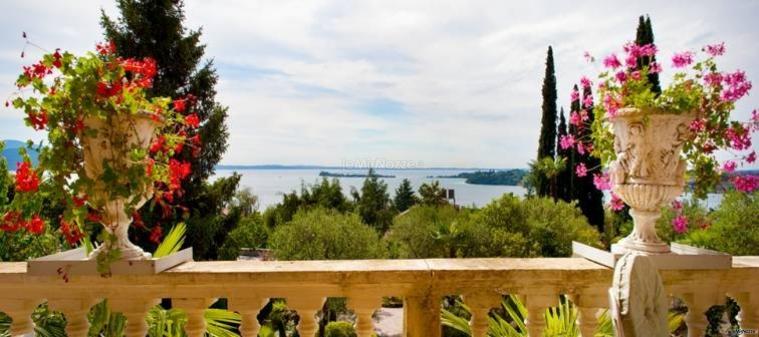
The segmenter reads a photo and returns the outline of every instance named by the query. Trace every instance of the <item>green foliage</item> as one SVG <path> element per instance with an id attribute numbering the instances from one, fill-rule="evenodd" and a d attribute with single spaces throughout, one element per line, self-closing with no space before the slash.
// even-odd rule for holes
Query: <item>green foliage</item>
<path id="1" fill-rule="evenodd" d="M 548 157 L 544 157 L 538 161 L 531 161 L 529 164 L 529 170 L 528 174 L 524 176 L 525 186 L 529 189 L 528 194 L 532 195 L 533 191 L 539 196 L 548 196 L 558 200 L 559 196 L 559 188 L 558 181 L 559 177 L 566 169 L 566 158 L 558 156 L 556 158 Z M 545 189 L 544 193 L 539 192 L 541 188 Z"/>
<path id="2" fill-rule="evenodd" d="M 444 205 L 448 203 L 447 196 L 447 191 L 441 187 L 439 181 L 436 180 L 430 183 L 424 183 L 420 186 L 419 190 L 419 194 L 421 198 L 420 203 L 424 205 Z"/>
<path id="3" fill-rule="evenodd" d="M 236 328 L 241 324 L 242 317 L 238 313 L 231 311 L 220 309 L 206 309 L 204 312 L 204 318 L 206 325 L 206 330 L 207 334 L 213 337 L 240 337 L 236 332 Z"/>
<path id="4" fill-rule="evenodd" d="M 542 96 L 543 100 L 542 105 L 541 130 L 538 147 L 537 157 L 539 161 L 547 157 L 553 159 L 556 152 L 556 143 L 557 95 L 553 53 L 552 47 L 550 45 L 547 52 L 545 74 L 542 89 Z M 544 196 L 548 195 L 549 191 L 548 181 L 535 181 L 541 184 L 535 186 L 539 196 Z"/>
<path id="5" fill-rule="evenodd" d="M 357 333 L 356 333 L 352 323 L 343 321 L 335 321 L 327 324 L 324 331 L 324 337 L 357 337 Z"/>
<path id="6" fill-rule="evenodd" d="M 156 305 L 149 310 L 146 317 L 146 321 L 148 325 L 148 337 L 185 337 L 184 327 L 186 326 L 188 319 L 186 314 L 182 311 L 178 309 L 163 309 L 160 305 Z"/>
<path id="7" fill-rule="evenodd" d="M 293 191 L 283 196 L 283 202 L 267 209 L 264 213 L 264 222 L 269 228 L 273 228 L 290 221 L 299 210 L 317 207 L 321 207 L 335 210 L 339 212 L 345 212 L 351 210 L 353 206 L 344 195 L 338 179 L 329 180 L 323 177 L 320 182 L 310 185 L 302 184 L 300 193 Z"/>
<path id="8" fill-rule="evenodd" d="M 312 209 L 305 209 L 296 213 L 291 221 L 276 228 L 271 236 L 269 244 L 278 260 L 286 260 L 352 259 L 380 258 L 383 254 L 383 249 L 376 231 L 362 222 L 358 215 L 352 214 L 342 214 L 335 210 L 317 207 Z"/>
<path id="9" fill-rule="evenodd" d="M 87 318 L 90 324 L 87 335 L 90 337 L 120 337 L 124 336 L 127 321 L 125 316 L 121 313 L 115 313 L 110 310 L 108 306 L 107 300 L 103 300 L 92 307 L 88 313 Z"/>
<path id="10" fill-rule="evenodd" d="M 594 228 L 590 227 L 575 204 L 552 200 L 547 198 L 530 198 L 522 200 L 511 194 L 507 194 L 493 201 L 478 212 L 472 218 L 472 222 L 482 226 L 492 232 L 494 237 L 500 236 L 510 238 L 502 242 L 516 241 L 525 243 L 516 247 L 517 251 L 510 251 L 510 256 L 544 256 L 548 257 L 571 256 L 571 241 L 578 241 L 593 245 L 599 245 L 599 234 Z M 490 249 L 503 250 L 511 247 L 490 247 Z"/>
<path id="11" fill-rule="evenodd" d="M 376 229 L 379 233 L 384 233 L 389 227 L 395 212 L 392 207 L 386 184 L 383 180 L 379 180 L 373 169 L 370 168 L 367 177 L 364 181 L 360 195 L 355 189 L 352 193 L 356 203 L 356 210 L 364 222 Z"/>
<path id="12" fill-rule="evenodd" d="M 171 229 L 169 233 L 164 237 L 163 241 L 159 245 L 153 255 L 154 258 L 159 258 L 167 256 L 177 252 L 180 250 L 185 240 L 186 226 L 184 223 L 179 223 Z"/>
<path id="13" fill-rule="evenodd" d="M 235 260 L 239 255 L 242 248 L 259 248 L 266 247 L 270 232 L 269 228 L 264 225 L 261 215 L 256 213 L 242 219 L 236 228 L 230 232 L 219 251 L 219 258 L 225 260 Z"/>
<path id="14" fill-rule="evenodd" d="M 449 205 L 438 206 L 418 205 L 411 208 L 405 213 L 395 217 L 388 238 L 390 245 L 397 247 L 397 257 L 409 258 L 456 257 L 458 243 L 455 238 L 458 224 L 463 217 L 453 206 Z M 449 232 L 450 238 L 444 238 L 444 232 Z"/>
<path id="15" fill-rule="evenodd" d="M 711 223 L 706 222 L 703 230 L 697 226 L 690 231 L 684 239 L 686 243 L 735 255 L 759 255 L 759 206 L 759 191 L 748 194 L 733 191 L 724 194 L 720 206 L 709 216 Z"/>
<path id="16" fill-rule="evenodd" d="M 399 186 L 395 191 L 394 204 L 395 208 L 400 212 L 404 212 L 405 211 L 419 202 L 418 198 L 416 196 L 409 180 L 404 178 Z"/>

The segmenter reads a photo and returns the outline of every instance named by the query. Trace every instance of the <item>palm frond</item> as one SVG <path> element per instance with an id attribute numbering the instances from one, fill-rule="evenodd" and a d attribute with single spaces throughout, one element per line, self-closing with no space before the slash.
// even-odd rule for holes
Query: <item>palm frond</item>
<path id="1" fill-rule="evenodd" d="M 468 320 L 462 317 L 458 316 L 451 312 L 445 309 L 441 309 L 441 322 L 443 325 L 471 336 L 471 328 Z M 467 307 L 467 311 L 469 311 Z"/>
<path id="2" fill-rule="evenodd" d="M 0 337 L 11 337 L 10 333 L 10 329 L 12 321 L 11 317 L 7 315 L 4 313 L 0 312 Z M 0 144 L 0 149 L 2 148 L 2 144 Z"/>
<path id="3" fill-rule="evenodd" d="M 238 333 L 236 332 L 241 322 L 241 318 L 240 314 L 228 310 L 218 309 L 206 309 L 204 313 L 204 317 L 206 325 L 206 330 L 209 335 L 215 337 L 240 337 Z"/>
<path id="4" fill-rule="evenodd" d="M 186 231 L 186 225 L 183 223 L 179 223 L 173 227 L 165 237 L 163 241 L 159 245 L 156 250 L 153 254 L 153 257 L 158 258 L 164 257 L 170 255 L 179 251 L 184 243 Z"/>

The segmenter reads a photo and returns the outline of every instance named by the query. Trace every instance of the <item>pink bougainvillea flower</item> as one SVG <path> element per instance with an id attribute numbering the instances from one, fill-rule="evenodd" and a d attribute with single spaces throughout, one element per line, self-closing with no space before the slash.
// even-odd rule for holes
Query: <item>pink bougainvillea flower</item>
<path id="1" fill-rule="evenodd" d="M 705 123 L 704 119 L 700 118 L 699 118 L 692 121 L 689 126 L 689 129 L 694 132 L 700 132 L 704 130 L 705 130 Z"/>
<path id="2" fill-rule="evenodd" d="M 672 224 L 674 231 L 679 234 L 682 234 L 688 231 L 688 218 L 681 214 L 679 215 L 678 215 L 673 219 Z"/>
<path id="3" fill-rule="evenodd" d="M 725 52 L 725 44 L 726 43 L 722 42 L 720 43 L 706 46 L 702 49 L 706 52 L 711 56 L 714 57 L 723 55 Z"/>
<path id="4" fill-rule="evenodd" d="M 572 90 L 571 95 L 571 100 L 572 102 L 580 100 L 579 99 L 580 95 L 579 91 L 575 90 Z"/>
<path id="5" fill-rule="evenodd" d="M 588 171 L 586 166 L 584 163 L 580 163 L 576 166 L 575 171 L 577 176 L 579 177 L 583 177 L 587 176 Z"/>
<path id="6" fill-rule="evenodd" d="M 673 67 L 678 68 L 682 68 L 687 66 L 693 63 L 693 52 L 687 51 L 685 52 L 673 54 L 675 55 L 672 58 Z"/>
<path id="7" fill-rule="evenodd" d="M 637 67 L 637 57 L 633 55 L 628 55 L 625 60 L 625 63 L 628 68 L 633 68 Z"/>
<path id="8" fill-rule="evenodd" d="M 604 107 L 606 110 L 606 117 L 609 118 L 614 118 L 616 115 L 621 105 L 622 104 L 611 95 L 607 94 L 604 98 L 603 103 Z"/>
<path id="9" fill-rule="evenodd" d="M 585 108 L 589 108 L 593 106 L 593 97 L 590 95 L 588 95 L 584 97 L 583 102 L 583 107 Z"/>
<path id="10" fill-rule="evenodd" d="M 625 208 L 624 207 L 624 203 L 620 197 L 616 194 L 615 193 L 611 193 L 611 197 L 610 206 L 611 209 L 616 212 L 620 211 Z"/>
<path id="11" fill-rule="evenodd" d="M 756 160 L 756 151 L 752 151 L 751 153 L 744 157 L 744 160 L 748 163 L 750 164 L 755 162 Z"/>
<path id="12" fill-rule="evenodd" d="M 638 46 L 637 51 L 637 56 L 640 57 L 654 57 L 658 50 L 655 44 L 646 44 L 644 45 Z"/>
<path id="13" fill-rule="evenodd" d="M 580 81 L 583 88 L 590 88 L 592 85 L 592 81 L 585 76 L 583 76 Z"/>
<path id="14" fill-rule="evenodd" d="M 630 77 L 634 80 L 641 80 L 642 76 L 640 71 L 636 70 L 636 71 L 631 72 Z"/>
<path id="15" fill-rule="evenodd" d="M 604 66 L 608 68 L 615 69 L 616 69 L 622 66 L 622 65 L 616 54 L 611 54 L 604 59 Z"/>
<path id="16" fill-rule="evenodd" d="M 593 182 L 595 186 L 598 190 L 610 190 L 611 188 L 610 177 L 608 173 L 598 174 L 598 173 L 593 175 Z"/>
<path id="17" fill-rule="evenodd" d="M 673 200 L 672 203 L 672 208 L 677 211 L 678 211 L 682 210 L 683 206 L 682 202 L 679 200 Z"/>
<path id="18" fill-rule="evenodd" d="M 751 146 L 751 136 L 746 127 L 740 126 L 727 128 L 725 136 L 728 138 L 731 147 L 736 150 L 748 150 Z"/>
<path id="19" fill-rule="evenodd" d="M 732 182 L 736 190 L 747 193 L 751 193 L 759 189 L 759 176 L 747 175 L 740 175 L 732 177 Z"/>
<path id="20" fill-rule="evenodd" d="M 717 72 L 712 72 L 705 75 L 704 75 L 703 79 L 705 84 L 712 87 L 717 87 L 722 83 L 723 79 L 723 77 L 721 73 Z"/>
<path id="21" fill-rule="evenodd" d="M 729 160 L 730 161 L 726 161 L 723 165 L 723 170 L 726 172 L 731 173 L 735 171 L 737 165 L 735 161 Z"/>
<path id="22" fill-rule="evenodd" d="M 662 72 L 662 68 L 660 64 L 656 62 L 654 62 L 649 65 L 649 73 L 654 74 L 660 73 Z"/>
<path id="23" fill-rule="evenodd" d="M 621 84 L 624 84 L 627 80 L 627 76 L 626 72 L 622 71 L 618 71 L 615 75 L 616 80 Z"/>
<path id="24" fill-rule="evenodd" d="M 560 137 L 560 139 L 559 144 L 562 149 L 567 149 L 573 147 L 576 141 L 573 135 L 569 134 L 571 135 L 564 135 Z"/>
<path id="25" fill-rule="evenodd" d="M 734 102 L 738 100 L 744 96 L 750 91 L 752 87 L 752 83 L 748 81 L 744 71 L 740 70 L 735 71 L 737 72 L 724 74 L 723 80 L 727 86 L 724 88 L 721 96 L 723 100 L 728 101 Z"/>

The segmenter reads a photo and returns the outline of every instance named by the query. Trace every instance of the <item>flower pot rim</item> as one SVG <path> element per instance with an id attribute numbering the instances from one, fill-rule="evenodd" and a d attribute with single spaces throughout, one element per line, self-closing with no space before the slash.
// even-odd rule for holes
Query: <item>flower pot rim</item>
<path id="1" fill-rule="evenodd" d="M 133 114 L 118 114 L 117 117 L 123 117 L 141 119 L 148 119 L 161 126 L 165 123 L 165 117 L 159 114 L 155 114 L 145 111 L 140 111 Z M 84 118 L 85 121 L 89 119 L 96 119 L 101 121 L 105 121 L 106 119 L 99 116 L 92 116 L 92 115 Z"/>
<path id="2" fill-rule="evenodd" d="M 650 107 L 641 108 L 632 106 L 621 108 L 616 112 L 618 113 L 614 117 L 610 118 L 612 120 L 619 117 L 625 118 L 650 115 L 669 115 L 673 116 L 694 117 L 698 114 L 694 111 L 676 113 L 669 110 L 660 108 Z"/>

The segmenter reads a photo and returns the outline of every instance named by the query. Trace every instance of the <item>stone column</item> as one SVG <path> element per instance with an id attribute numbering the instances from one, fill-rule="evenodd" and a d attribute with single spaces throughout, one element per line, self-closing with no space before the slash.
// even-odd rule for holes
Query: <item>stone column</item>
<path id="1" fill-rule="evenodd" d="M 240 314 L 242 319 L 240 329 L 243 337 L 253 337 L 257 336 L 260 328 L 260 325 L 258 321 L 257 316 L 261 308 L 268 302 L 268 298 L 243 298 L 233 297 L 228 299 L 230 310 L 234 310 Z"/>
<path id="2" fill-rule="evenodd" d="M 108 301 L 108 303 L 112 312 L 118 312 L 123 314 L 127 320 L 125 334 L 128 337 L 142 337 L 146 335 L 148 330 L 148 326 L 146 320 L 146 315 L 150 308 L 160 303 L 160 299 L 130 299 L 116 298 Z"/>
<path id="3" fill-rule="evenodd" d="M 710 307 L 719 303 L 719 297 L 716 292 L 705 290 L 704 292 L 696 293 L 687 293 L 682 296 L 683 299 L 687 305 L 688 311 L 684 319 L 688 329 L 688 337 L 704 337 L 708 324 L 708 320 L 706 316 L 706 312 Z"/>
<path id="4" fill-rule="evenodd" d="M 440 296 L 432 295 L 427 295 L 423 296 L 413 296 L 404 298 L 404 337 L 441 337 L 441 328 L 440 317 L 441 303 Z"/>
<path id="5" fill-rule="evenodd" d="M 11 336 L 22 335 L 33 331 L 33 323 L 31 319 L 31 314 L 37 306 L 36 301 L 20 299 L 11 299 L 9 300 L 4 300 L 0 304 L 0 311 L 4 312 L 12 318 L 12 322 L 10 328 Z"/>
<path id="6" fill-rule="evenodd" d="M 300 319 L 297 329 L 301 337 L 314 337 L 318 330 L 318 326 L 316 318 L 316 314 L 321 310 L 324 304 L 325 298 L 321 297 L 297 296 L 298 297 L 287 298 L 287 305 L 288 307 L 297 311 Z"/>
<path id="7" fill-rule="evenodd" d="M 206 328 L 204 315 L 205 311 L 214 301 L 213 299 L 201 298 L 173 298 L 172 303 L 173 307 L 183 310 L 187 315 L 188 321 L 184 329 L 189 337 L 201 337 L 204 335 Z"/>
<path id="8" fill-rule="evenodd" d="M 350 296 L 348 299 L 348 306 L 353 309 L 357 317 L 356 331 L 359 337 L 371 337 L 375 331 L 374 328 L 373 315 L 377 308 L 381 307 L 382 301 L 382 297 L 362 296 Z"/>
<path id="9" fill-rule="evenodd" d="M 502 294 L 491 291 L 482 291 L 464 295 L 464 302 L 470 307 L 472 316 L 469 324 L 472 331 L 472 337 L 486 337 L 488 329 L 488 313 L 492 308 L 499 307 L 502 300 Z"/>
<path id="10" fill-rule="evenodd" d="M 546 309 L 556 304 L 558 295 L 548 290 L 544 290 L 544 293 L 536 294 L 529 294 L 524 296 L 524 304 L 527 310 L 528 315 L 525 324 L 527 328 L 529 337 L 542 337 L 544 332 L 546 323 L 545 318 Z"/>

